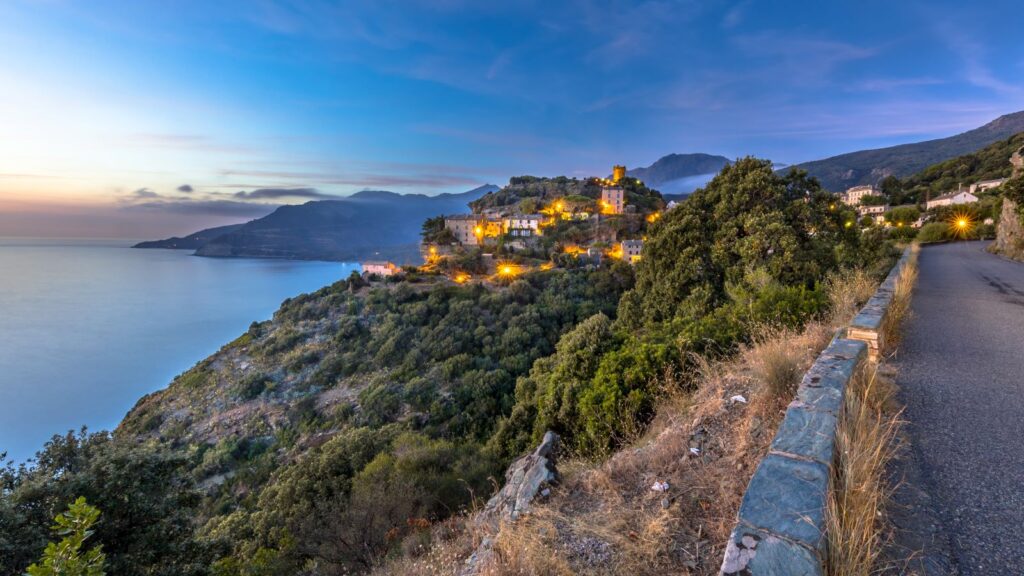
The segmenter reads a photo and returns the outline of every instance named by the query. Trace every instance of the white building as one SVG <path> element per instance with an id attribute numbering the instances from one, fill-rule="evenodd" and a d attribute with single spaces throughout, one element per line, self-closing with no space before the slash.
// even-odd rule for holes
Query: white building
<path id="1" fill-rule="evenodd" d="M 1004 178 L 1005 179 L 998 179 L 982 181 L 971 185 L 968 190 L 970 194 L 975 194 L 999 187 L 1008 180 Z"/>
<path id="2" fill-rule="evenodd" d="M 400 268 L 391 262 L 387 261 L 369 261 L 361 264 L 364 275 L 375 275 L 383 277 L 387 277 L 395 275 L 401 272 Z"/>
<path id="3" fill-rule="evenodd" d="M 864 205 L 858 206 L 857 210 L 860 217 L 869 216 L 877 223 L 884 223 L 885 218 L 885 214 L 890 208 L 888 204 L 882 205 Z"/>
<path id="4" fill-rule="evenodd" d="M 930 209 L 942 206 L 958 205 L 974 203 L 979 201 L 978 197 L 966 191 L 958 191 L 942 195 L 930 200 L 926 204 L 926 209 Z"/>
<path id="5" fill-rule="evenodd" d="M 515 237 L 531 237 L 541 234 L 541 225 L 545 218 L 543 215 L 536 214 L 506 217 L 503 221 L 504 231 L 508 234 Z"/>
<path id="6" fill-rule="evenodd" d="M 845 193 L 841 194 L 842 202 L 848 205 L 855 206 L 859 205 L 863 196 L 874 195 L 878 195 L 878 189 L 873 185 L 863 185 L 849 188 Z"/>

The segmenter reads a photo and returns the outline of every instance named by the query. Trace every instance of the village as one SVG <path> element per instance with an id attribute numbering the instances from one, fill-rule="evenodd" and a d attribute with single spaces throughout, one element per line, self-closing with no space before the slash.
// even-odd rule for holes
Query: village
<path id="1" fill-rule="evenodd" d="M 599 266 L 608 259 L 634 264 L 640 260 L 648 227 L 654 224 L 668 208 L 658 192 L 646 188 L 641 181 L 626 176 L 626 167 L 615 165 L 609 178 L 596 177 L 586 179 L 513 177 L 508 186 L 471 204 L 472 213 L 444 215 L 428 220 L 424 225 L 421 253 L 424 264 L 414 268 L 419 273 L 441 273 L 460 284 L 476 280 L 500 282 L 534 270 L 548 270 L 559 267 Z M 410 268 L 383 261 L 362 262 L 364 275 L 386 278 L 402 274 Z"/>
<path id="2" fill-rule="evenodd" d="M 919 228 L 935 218 L 937 212 L 942 208 L 969 205 L 979 203 L 983 193 L 993 191 L 1006 182 L 1007 178 L 980 181 L 966 186 L 961 185 L 955 190 L 949 191 L 933 198 L 925 198 L 923 202 L 925 211 L 921 213 L 919 204 L 890 205 L 890 200 L 877 185 L 861 185 L 850 188 L 839 194 L 840 200 L 846 205 L 853 207 L 857 210 L 858 222 L 864 228 L 874 226 Z M 992 225 L 995 221 L 990 217 L 984 217 L 983 225 Z M 901 216 L 907 212 L 916 213 L 916 218 L 907 219 Z"/>

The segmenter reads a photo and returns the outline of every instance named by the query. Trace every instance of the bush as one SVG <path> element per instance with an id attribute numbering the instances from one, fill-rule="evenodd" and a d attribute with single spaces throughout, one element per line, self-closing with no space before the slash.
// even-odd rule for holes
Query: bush
<path id="1" fill-rule="evenodd" d="M 919 231 L 916 237 L 919 242 L 924 243 L 939 242 L 947 240 L 949 238 L 947 225 L 939 222 L 931 222 L 923 226 Z"/>

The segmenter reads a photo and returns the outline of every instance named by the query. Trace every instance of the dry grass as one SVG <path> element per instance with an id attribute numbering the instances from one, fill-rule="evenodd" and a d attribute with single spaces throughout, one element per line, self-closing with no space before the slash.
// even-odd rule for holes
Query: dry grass
<path id="1" fill-rule="evenodd" d="M 895 454 L 900 424 L 899 413 L 893 409 L 895 388 L 890 378 L 879 376 L 876 370 L 864 366 L 853 380 L 847 392 L 845 408 L 837 429 L 837 459 L 828 506 L 827 527 L 829 542 L 828 575 L 833 576 L 867 576 L 877 572 L 877 564 L 884 547 L 884 511 L 892 490 L 886 475 L 886 467 Z"/>
<path id="2" fill-rule="evenodd" d="M 882 374 L 877 366 L 868 365 L 861 368 L 848 387 L 844 409 L 837 428 L 837 459 L 827 513 L 829 548 L 828 575 L 833 576 L 866 576 L 877 573 L 879 561 L 885 545 L 884 513 L 893 489 L 886 473 L 887 467 L 896 454 L 901 421 L 895 397 L 896 388 L 891 374 Z M 917 262 L 919 247 L 914 246 L 909 260 L 897 279 L 891 304 L 883 322 L 883 338 L 889 351 L 898 342 L 901 323 L 907 316 L 913 288 L 918 275 Z"/>
<path id="3" fill-rule="evenodd" d="M 854 316 L 862 305 L 873 296 L 878 286 L 877 280 L 863 268 L 838 272 L 831 274 L 825 283 L 830 302 L 832 322 L 837 326 L 845 324 Z"/>
<path id="4" fill-rule="evenodd" d="M 483 572 L 491 576 L 546 574 L 616 575 L 717 574 L 725 544 L 749 478 L 766 451 L 790 398 L 766 392 L 790 386 L 829 342 L 832 327 L 814 323 L 801 332 L 781 331 L 767 333 L 731 360 L 718 363 L 694 357 L 695 371 L 685 379 L 700 382 L 696 392 L 680 393 L 672 374 L 666 374 L 665 390 L 677 390 L 664 396 L 657 418 L 643 437 L 603 462 L 572 461 L 559 464 L 565 479 L 549 501 L 535 507 L 528 518 L 503 527 L 495 539 L 494 556 Z M 670 489 L 663 494 L 650 489 L 654 481 L 668 482 Z M 737 394 L 749 402 L 730 401 Z"/>
<path id="5" fill-rule="evenodd" d="M 917 261 L 921 245 L 914 244 L 912 248 L 911 255 L 896 281 L 893 295 L 888 312 L 883 319 L 881 330 L 887 353 L 891 352 L 899 343 L 901 336 L 900 328 L 909 311 L 912 292 L 918 276 L 918 270 Z"/>
<path id="6" fill-rule="evenodd" d="M 751 366 L 758 385 L 756 393 L 760 402 L 784 401 L 788 402 L 794 395 L 802 373 L 801 362 L 804 351 L 795 348 L 792 344 L 797 334 L 787 330 L 775 330 L 759 336 L 752 347 L 744 351 L 747 360 Z"/>

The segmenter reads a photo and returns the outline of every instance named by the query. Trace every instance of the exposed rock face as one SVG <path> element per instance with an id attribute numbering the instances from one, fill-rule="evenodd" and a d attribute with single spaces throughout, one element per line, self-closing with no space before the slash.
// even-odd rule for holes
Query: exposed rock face
<path id="1" fill-rule="evenodd" d="M 1024 261 L 1024 229 L 1018 209 L 1017 204 L 1008 198 L 1004 197 L 996 239 L 993 245 L 995 252 L 1010 258 Z"/>
<path id="2" fill-rule="evenodd" d="M 495 527 L 502 521 L 513 521 L 523 514 L 528 513 L 530 504 L 546 485 L 556 482 L 558 477 L 554 456 L 558 446 L 559 438 L 554 432 L 549 431 L 544 434 L 542 442 L 534 452 L 521 458 L 513 463 L 506 473 L 506 485 L 489 500 L 478 521 L 483 522 Z"/>
<path id="3" fill-rule="evenodd" d="M 496 534 L 502 522 L 511 522 L 528 513 L 530 505 L 538 495 L 545 496 L 550 492 L 548 486 L 557 482 L 558 476 L 555 458 L 559 442 L 559 435 L 547 430 L 541 443 L 534 452 L 523 457 L 511 464 L 506 474 L 506 485 L 489 500 L 484 509 L 475 520 L 476 524 L 490 534 Z M 489 537 L 484 539 L 459 573 L 460 576 L 476 576 L 493 554 L 493 540 Z"/>

